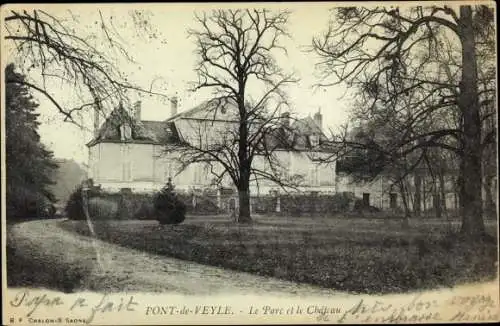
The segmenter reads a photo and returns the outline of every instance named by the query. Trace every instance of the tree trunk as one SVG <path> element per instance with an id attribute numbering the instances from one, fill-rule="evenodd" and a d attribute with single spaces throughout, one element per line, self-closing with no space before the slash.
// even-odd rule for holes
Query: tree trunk
<path id="1" fill-rule="evenodd" d="M 238 105 L 240 117 L 238 147 L 239 175 L 239 181 L 237 186 L 239 199 L 239 210 L 238 223 L 251 223 L 250 204 L 250 183 L 251 163 L 248 151 L 248 119 L 244 101 L 244 92 L 241 91 L 238 101 Z M 240 90 L 245 89 L 240 84 Z"/>
<path id="2" fill-rule="evenodd" d="M 479 107 L 477 78 L 477 61 L 475 49 L 475 38 L 473 26 L 472 11 L 471 6 L 460 6 L 460 36 L 462 44 L 462 73 L 460 87 L 459 106 L 463 116 L 463 168 L 462 173 L 464 185 L 462 188 L 463 210 L 461 231 L 466 238 L 471 240 L 481 238 L 484 234 L 485 230 L 482 212 L 482 199 L 481 192 L 482 184 L 481 161 L 481 127 Z"/>
<path id="3" fill-rule="evenodd" d="M 240 181 L 240 184 L 238 188 L 239 204 L 239 208 L 238 223 L 249 223 L 252 221 L 250 211 L 250 200 L 249 181 Z"/>
<path id="4" fill-rule="evenodd" d="M 440 172 L 439 178 L 440 198 L 441 202 L 440 203 L 442 213 L 446 214 L 444 215 L 446 216 L 447 215 L 446 198 L 446 190 L 445 177 L 445 173 L 444 169 L 441 169 Z"/>
<path id="5" fill-rule="evenodd" d="M 429 193 L 427 189 L 427 183 L 426 178 L 423 178 L 422 181 L 422 186 L 423 192 L 422 190 L 423 202 L 423 212 L 426 213 L 428 209 L 428 203 L 427 205 L 428 199 L 428 193 Z"/>
<path id="6" fill-rule="evenodd" d="M 494 198 L 492 192 L 493 181 L 494 177 L 492 176 L 487 176 L 486 175 L 484 184 L 485 198 L 485 210 L 488 217 L 494 217 L 496 212 L 496 206 L 494 200 Z"/>
<path id="7" fill-rule="evenodd" d="M 433 175 L 432 178 L 432 206 L 434 210 L 435 216 L 437 218 L 441 218 L 442 216 L 441 204 L 439 192 L 439 187 L 438 187 L 435 175 Z"/>
<path id="8" fill-rule="evenodd" d="M 409 208 L 407 195 L 404 184 L 402 180 L 399 180 L 399 188 L 404 208 L 404 216 L 402 222 L 403 228 L 408 228 L 409 226 L 410 212 Z"/>
<path id="9" fill-rule="evenodd" d="M 457 179 L 456 191 L 458 199 L 458 216 L 462 217 L 463 215 L 464 217 L 464 202 L 463 195 L 465 191 L 464 189 L 464 185 L 463 176 L 464 172 L 463 163 L 464 160 L 461 156 L 460 158 L 459 171 L 459 175 Z"/>
<path id="10" fill-rule="evenodd" d="M 417 216 L 417 217 L 421 215 L 422 205 L 421 200 L 422 202 L 421 190 L 422 192 L 422 180 L 420 175 L 419 174 L 418 167 L 414 177 L 415 189 L 414 210 L 414 215 Z"/>
<path id="11" fill-rule="evenodd" d="M 437 189 L 435 189 L 433 195 L 433 203 L 435 215 L 436 218 L 440 218 L 442 217 L 442 213 L 441 200 L 440 195 Z"/>

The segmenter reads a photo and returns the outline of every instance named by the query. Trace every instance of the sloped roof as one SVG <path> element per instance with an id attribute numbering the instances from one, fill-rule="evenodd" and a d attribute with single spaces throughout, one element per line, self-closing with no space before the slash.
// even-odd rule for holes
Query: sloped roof
<path id="1" fill-rule="evenodd" d="M 128 112 L 121 106 L 115 109 L 101 126 L 96 137 L 86 145 L 90 147 L 100 142 L 121 142 L 120 133 L 120 126 L 124 123 L 130 124 L 132 131 L 132 142 L 156 144 L 177 143 L 181 140 L 177 124 L 179 119 L 213 119 L 215 111 L 229 105 L 234 107 L 236 105 L 233 100 L 221 99 L 216 99 L 203 102 L 194 108 L 181 112 L 163 121 L 152 121 L 144 120 L 138 121 L 132 118 Z M 310 135 L 315 135 L 319 136 L 319 143 L 322 148 L 322 143 L 326 142 L 327 138 L 320 128 L 312 118 L 309 116 L 304 118 L 295 120 L 289 127 L 278 127 L 271 132 L 265 137 L 265 141 L 268 148 L 279 149 L 289 149 L 304 150 L 312 147 Z M 229 122 L 234 120 L 226 120 Z"/>
<path id="2" fill-rule="evenodd" d="M 162 143 L 166 141 L 170 141 L 175 140 L 175 126 L 171 123 L 166 123 L 163 121 L 150 121 L 144 120 L 138 121 L 132 118 L 128 112 L 122 107 L 117 107 L 100 127 L 96 137 L 89 142 L 87 146 L 92 146 L 100 142 L 117 142 L 121 140 L 119 129 L 122 124 L 126 123 L 131 126 L 132 134 L 132 140 L 136 142 L 145 143 Z"/>
<path id="3" fill-rule="evenodd" d="M 321 127 L 317 125 L 317 124 L 312 117 L 309 116 L 301 119 L 298 119 L 292 123 L 292 129 L 297 133 L 303 135 L 309 135 L 316 134 L 323 138 L 324 139 L 326 139 L 326 137 L 321 129 Z"/>
<path id="4" fill-rule="evenodd" d="M 170 142 L 176 140 L 177 133 L 175 128 L 175 124 L 171 122 L 159 121 L 151 121 L 141 120 L 142 124 L 145 129 L 150 131 L 151 135 L 151 139 L 158 143 Z"/>
<path id="5" fill-rule="evenodd" d="M 319 136 L 319 144 L 321 145 L 327 141 L 328 139 L 321 129 L 317 124 L 312 117 L 309 116 L 304 118 L 295 120 L 291 125 L 290 129 L 293 134 L 293 140 L 294 146 L 300 149 L 309 148 L 312 146 L 310 136 L 315 135 Z"/>
<path id="6" fill-rule="evenodd" d="M 166 119 L 165 121 L 172 121 L 185 117 L 189 117 L 200 111 L 201 111 L 207 107 L 208 101 L 204 101 L 206 102 L 203 102 L 199 105 L 188 110 L 181 112 L 178 113 Z"/>
<path id="7" fill-rule="evenodd" d="M 212 119 L 215 113 L 220 113 L 216 111 L 225 108 L 236 108 L 236 104 L 234 100 L 230 98 L 216 98 L 209 100 L 205 101 L 194 107 L 188 110 L 179 113 L 165 120 L 166 122 L 173 121 L 177 120 L 181 118 L 191 118 Z"/>

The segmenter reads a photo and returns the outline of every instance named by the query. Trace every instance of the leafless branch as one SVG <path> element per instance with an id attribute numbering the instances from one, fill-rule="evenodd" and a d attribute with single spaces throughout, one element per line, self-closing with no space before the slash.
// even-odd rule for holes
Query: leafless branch
<path id="1" fill-rule="evenodd" d="M 27 70 L 38 70 L 43 84 L 39 85 L 34 81 L 27 81 L 26 85 L 44 94 L 64 116 L 66 120 L 75 122 L 70 117 L 73 112 L 83 110 L 92 107 L 91 101 L 99 101 L 99 108 L 114 107 L 118 102 L 128 100 L 127 91 L 131 90 L 143 93 L 147 93 L 165 98 L 165 95 L 148 90 L 129 82 L 105 53 L 99 50 L 87 39 L 77 34 L 68 22 L 63 19 L 43 10 L 35 9 L 31 11 L 12 11 L 5 19 L 7 33 L 4 39 L 15 44 L 18 57 L 29 66 Z M 86 98 L 85 103 L 70 109 L 63 106 L 58 98 L 46 96 L 50 93 L 47 79 L 58 80 L 73 87 L 80 93 L 79 97 Z M 103 32 L 111 50 L 116 50 L 129 61 L 133 62 L 127 51 L 119 41 L 119 35 L 108 27 L 106 20 L 99 10 L 100 23 L 97 28 Z"/>

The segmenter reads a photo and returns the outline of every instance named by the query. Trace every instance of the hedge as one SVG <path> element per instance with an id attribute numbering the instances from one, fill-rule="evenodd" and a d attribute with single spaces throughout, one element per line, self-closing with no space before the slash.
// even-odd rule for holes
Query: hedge
<path id="1" fill-rule="evenodd" d="M 89 214 L 91 218 L 100 220 L 113 219 L 117 217 L 119 218 L 118 211 L 118 205 L 116 202 L 106 199 L 98 197 L 89 199 L 88 210 Z"/>
<path id="2" fill-rule="evenodd" d="M 252 197 L 251 201 L 252 207 L 252 212 L 259 214 L 294 216 L 329 215 L 354 211 L 356 202 L 361 200 L 347 193 L 339 193 L 334 195 L 312 194 L 287 194 L 279 196 L 280 209 L 277 213 L 278 196 L 268 196 Z M 134 193 L 129 190 L 116 193 L 105 192 L 93 187 L 88 193 L 89 201 L 99 197 L 100 201 L 93 200 L 94 207 L 91 216 L 96 219 L 143 219 L 152 220 L 157 218 L 154 207 L 154 194 Z M 176 196 L 186 205 L 186 214 L 193 215 L 205 215 L 228 214 L 228 202 L 235 195 L 225 195 L 220 197 L 221 207 L 218 207 L 218 200 L 215 194 L 201 194 L 196 196 L 191 193 L 179 192 Z M 78 187 L 70 197 L 66 210 L 69 219 L 84 219 L 82 210 L 81 187 Z"/>
<path id="3" fill-rule="evenodd" d="M 338 193 L 340 194 L 329 195 L 307 194 L 292 194 L 279 196 L 280 208 L 279 213 L 277 211 L 277 207 L 278 197 L 273 196 L 259 197 L 255 197 L 252 199 L 254 210 L 257 213 L 270 214 L 275 213 L 284 215 L 297 216 L 313 214 L 329 214 L 349 211 L 355 198 L 345 193 Z"/>
<path id="4" fill-rule="evenodd" d="M 134 193 L 127 191 L 123 191 L 116 193 L 111 193 L 100 190 L 96 188 L 92 188 L 88 191 L 89 209 L 89 213 L 93 219 L 124 219 L 122 220 L 135 219 L 152 220 L 156 219 L 154 208 L 154 194 Z M 181 193 L 177 197 L 186 205 L 186 214 L 197 215 L 212 215 L 222 213 L 222 210 L 217 207 L 216 200 L 209 195 L 196 196 L 196 204 L 193 208 L 193 194 Z M 74 190 L 69 199 L 65 209 L 67 217 L 74 220 L 81 220 L 86 218 L 83 211 L 82 188 L 80 185 Z"/>

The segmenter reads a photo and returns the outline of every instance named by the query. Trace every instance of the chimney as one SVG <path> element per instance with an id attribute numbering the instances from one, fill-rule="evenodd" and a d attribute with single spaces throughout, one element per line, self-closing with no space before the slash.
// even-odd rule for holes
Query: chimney
<path id="1" fill-rule="evenodd" d="M 315 122 L 320 129 L 321 131 L 323 127 L 322 124 L 322 115 L 320 111 L 321 111 L 321 108 L 319 108 L 317 113 L 315 113 L 313 118 Z"/>
<path id="2" fill-rule="evenodd" d="M 134 117 L 135 121 L 141 121 L 141 101 L 136 101 L 134 104 L 133 113 L 134 111 Z"/>
<path id="3" fill-rule="evenodd" d="M 99 133 L 100 123 L 99 118 L 99 109 L 98 105 L 95 105 L 94 108 L 94 114 L 93 121 L 94 125 L 93 128 L 94 134 L 94 138 L 98 138 L 97 137 Z"/>
<path id="4" fill-rule="evenodd" d="M 170 100 L 171 104 L 171 116 L 173 116 L 177 114 L 178 104 L 178 100 L 177 96 L 172 96 Z"/>

